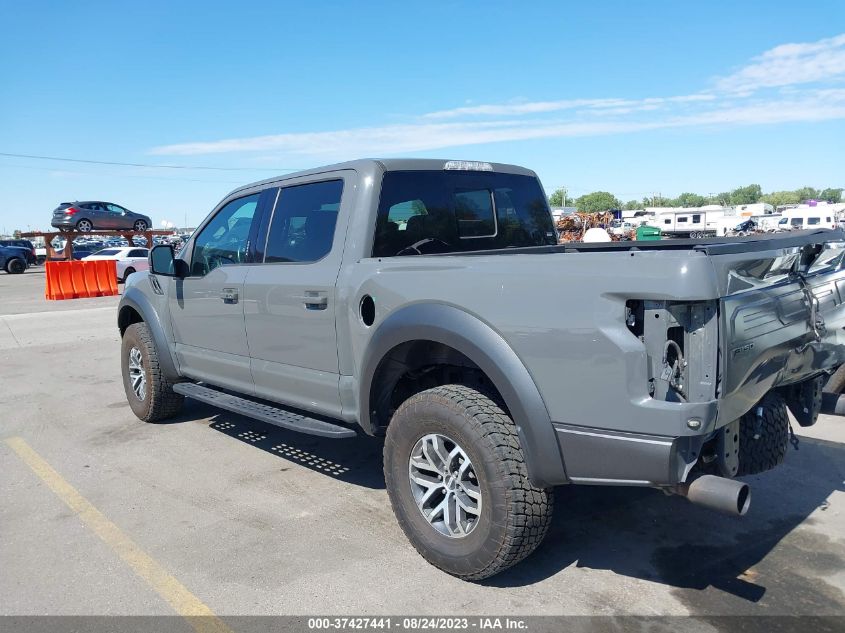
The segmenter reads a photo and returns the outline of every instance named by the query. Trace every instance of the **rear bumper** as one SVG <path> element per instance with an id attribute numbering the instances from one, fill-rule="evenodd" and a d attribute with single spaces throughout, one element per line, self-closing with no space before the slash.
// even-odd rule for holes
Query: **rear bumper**
<path id="1" fill-rule="evenodd" d="M 554 427 L 565 465 L 568 478 L 572 483 L 599 485 L 662 486 L 683 482 L 700 454 L 701 447 L 711 434 L 674 437 L 628 433 L 588 427 L 567 425 L 555 423 Z"/>
<path id="2" fill-rule="evenodd" d="M 63 219 L 55 219 L 51 221 L 51 226 L 55 228 L 69 228 L 74 226 L 76 224 L 70 219 L 65 220 Z"/>

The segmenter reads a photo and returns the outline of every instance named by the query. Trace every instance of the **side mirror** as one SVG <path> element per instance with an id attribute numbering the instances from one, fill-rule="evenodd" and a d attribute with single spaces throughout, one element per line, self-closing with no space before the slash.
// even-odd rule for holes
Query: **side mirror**
<path id="1" fill-rule="evenodd" d="M 166 244 L 154 246 L 151 250 L 149 255 L 150 269 L 153 274 L 181 278 L 187 277 L 189 272 L 187 263 L 184 260 L 176 258 L 172 245 Z"/>

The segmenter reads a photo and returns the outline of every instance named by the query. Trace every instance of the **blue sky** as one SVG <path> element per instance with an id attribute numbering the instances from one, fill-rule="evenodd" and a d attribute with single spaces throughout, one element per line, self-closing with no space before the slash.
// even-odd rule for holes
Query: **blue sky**
<path id="1" fill-rule="evenodd" d="M 341 2 L 305 3 L 42 2 L 0 3 L 0 152 L 155 165 L 234 168 L 225 170 L 121 167 L 0 156 L 0 230 L 47 228 L 51 209 L 64 200 L 106 199 L 152 215 L 154 221 L 196 225 L 231 188 L 289 170 L 366 156 L 410 156 L 476 159 L 522 164 L 536 170 L 549 191 L 564 184 L 576 196 L 597 189 L 608 189 L 624 201 L 653 193 L 718 192 L 755 182 L 766 190 L 845 185 L 845 1 L 747 2 Z"/>

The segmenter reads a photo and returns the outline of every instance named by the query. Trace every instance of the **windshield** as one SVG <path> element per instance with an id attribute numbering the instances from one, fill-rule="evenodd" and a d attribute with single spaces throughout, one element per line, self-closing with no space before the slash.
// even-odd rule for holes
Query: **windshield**
<path id="1" fill-rule="evenodd" d="M 385 173 L 377 219 L 373 252 L 374 257 L 464 252 L 481 250 L 557 244 L 557 238 L 545 195 L 536 178 L 528 176 L 490 172 L 460 171 L 397 171 Z"/>

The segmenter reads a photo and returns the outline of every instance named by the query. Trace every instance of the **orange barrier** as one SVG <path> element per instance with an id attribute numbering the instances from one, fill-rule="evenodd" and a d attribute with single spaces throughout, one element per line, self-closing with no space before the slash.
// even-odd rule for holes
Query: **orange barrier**
<path id="1" fill-rule="evenodd" d="M 46 279 L 45 297 L 49 300 L 60 300 L 104 296 L 118 295 L 116 264 L 115 260 L 96 260 L 92 261 L 45 261 Z"/>

